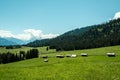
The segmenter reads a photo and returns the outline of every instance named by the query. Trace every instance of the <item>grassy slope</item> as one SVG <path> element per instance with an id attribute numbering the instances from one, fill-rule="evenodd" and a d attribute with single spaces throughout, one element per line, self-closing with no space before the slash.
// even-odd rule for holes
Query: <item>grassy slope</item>
<path id="1" fill-rule="evenodd" d="M 18 62 L 6 64 L 1 64 L 0 67 L 0 80 L 120 80 L 120 55 L 119 57 L 120 51 L 120 46 L 116 46 L 112 47 L 108 47 L 95 49 L 82 50 L 72 51 L 68 51 L 56 53 L 51 54 L 49 53 L 43 55 L 47 55 L 52 57 L 53 58 L 49 58 L 49 62 L 45 63 L 42 58 L 38 58 L 34 59 L 26 60 Z M 78 57 L 76 58 L 64 58 L 62 59 L 54 58 L 56 54 L 73 54 L 73 53 L 78 55 Z M 115 57 L 111 57 L 103 56 L 107 53 L 105 52 L 113 52 L 117 53 L 117 56 Z M 89 55 L 93 55 L 93 56 L 83 57 L 79 56 L 80 53 L 84 52 L 85 52 L 89 54 Z M 98 55 L 99 56 L 94 56 L 96 55 Z"/>
<path id="2" fill-rule="evenodd" d="M 24 46 L 21 48 L 11 49 L 7 49 L 4 47 L 0 47 L 0 53 L 9 52 L 15 53 L 19 53 L 21 51 L 25 51 L 26 52 L 31 49 L 33 48 L 31 47 L 24 47 Z M 46 47 L 38 47 L 37 50 L 38 48 L 39 52 L 44 53 L 56 52 L 56 50 L 54 49 L 47 51 L 46 52 Z"/>

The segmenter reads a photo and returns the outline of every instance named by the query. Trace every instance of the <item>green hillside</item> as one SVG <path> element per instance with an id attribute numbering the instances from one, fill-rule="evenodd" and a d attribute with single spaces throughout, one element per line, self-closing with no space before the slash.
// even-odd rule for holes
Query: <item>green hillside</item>
<path id="1" fill-rule="evenodd" d="M 82 50 L 68 51 L 49 53 L 42 53 L 39 58 L 32 59 L 20 61 L 21 62 L 17 62 L 6 64 L 0 64 L 0 80 L 119 80 L 120 78 L 120 46 L 114 46 L 110 47 L 107 47 L 91 49 Z M 58 54 L 64 54 L 62 55 L 69 54 L 77 54 L 77 57 L 75 58 L 56 58 L 54 57 Z M 114 52 L 118 56 L 114 57 L 109 57 L 105 54 L 109 52 Z M 41 58 L 42 55 L 46 55 L 50 57 L 48 59 L 49 61 L 47 62 L 42 61 L 45 59 Z M 80 53 L 88 53 L 88 57 L 84 57 L 80 56 Z"/>
<path id="2" fill-rule="evenodd" d="M 56 49 L 58 51 L 65 50 L 67 51 L 72 50 L 87 49 L 94 48 L 105 47 L 109 46 L 120 45 L 120 36 L 119 38 L 120 32 L 120 19 L 114 19 L 116 20 L 111 20 L 111 21 L 96 25 L 94 25 L 82 28 L 78 29 L 80 28 L 70 31 L 69 31 L 53 39 L 47 40 L 38 40 L 27 44 L 27 46 L 45 46 L 43 45 L 47 46 L 50 46 L 51 49 Z"/>

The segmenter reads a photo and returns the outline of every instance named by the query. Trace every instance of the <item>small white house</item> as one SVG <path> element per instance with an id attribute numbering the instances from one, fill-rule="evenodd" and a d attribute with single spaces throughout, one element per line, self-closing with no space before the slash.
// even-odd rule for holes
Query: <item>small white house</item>
<path id="1" fill-rule="evenodd" d="M 78 55 L 75 54 L 72 54 L 71 57 L 74 58 Z"/>
<path id="2" fill-rule="evenodd" d="M 64 58 L 64 55 L 56 55 L 56 58 Z"/>
<path id="3" fill-rule="evenodd" d="M 111 57 L 115 57 L 115 53 L 107 53 L 107 56 Z"/>
<path id="4" fill-rule="evenodd" d="M 71 54 L 66 54 L 66 57 L 71 57 Z"/>
<path id="5" fill-rule="evenodd" d="M 88 54 L 86 53 L 81 53 L 81 56 L 88 56 Z"/>
<path id="6" fill-rule="evenodd" d="M 44 62 L 48 62 L 48 59 L 44 59 Z"/>

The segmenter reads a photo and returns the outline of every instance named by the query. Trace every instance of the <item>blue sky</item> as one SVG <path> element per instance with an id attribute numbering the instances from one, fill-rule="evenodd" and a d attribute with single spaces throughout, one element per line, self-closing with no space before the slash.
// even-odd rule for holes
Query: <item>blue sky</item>
<path id="1" fill-rule="evenodd" d="M 120 1 L 118 0 L 0 0 L 0 30 L 4 30 L 12 32 L 14 34 L 22 34 L 23 31 L 29 29 L 41 30 L 42 32 L 42 34 L 50 34 L 48 33 L 55 34 L 62 34 L 66 32 L 67 31 L 77 28 L 79 28 L 91 25 L 98 24 L 108 21 L 108 20 L 113 18 L 115 14 L 116 13 L 120 11 Z"/>

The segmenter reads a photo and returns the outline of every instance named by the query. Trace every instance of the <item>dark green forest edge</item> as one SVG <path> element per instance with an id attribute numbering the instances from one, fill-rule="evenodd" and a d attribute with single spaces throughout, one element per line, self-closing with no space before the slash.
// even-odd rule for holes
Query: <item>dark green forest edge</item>
<path id="1" fill-rule="evenodd" d="M 26 46 L 36 47 L 49 46 L 50 46 L 51 49 L 56 49 L 57 51 L 64 50 L 68 51 L 69 50 L 87 49 L 93 48 L 104 47 L 109 46 L 120 45 L 120 19 L 114 19 L 116 20 L 111 20 L 108 22 L 101 24 L 89 26 L 82 28 L 79 29 L 79 28 L 68 32 L 55 38 L 51 39 L 37 40 L 33 42 L 27 44 Z"/>
<path id="2" fill-rule="evenodd" d="M 8 63 L 15 62 L 27 59 L 38 58 L 39 55 L 37 54 L 39 53 L 38 50 L 39 49 L 32 49 L 30 50 L 26 51 L 28 52 L 22 51 L 20 51 L 19 54 L 12 53 L 10 52 L 4 53 L 0 53 L 0 64 L 4 64 Z"/>

